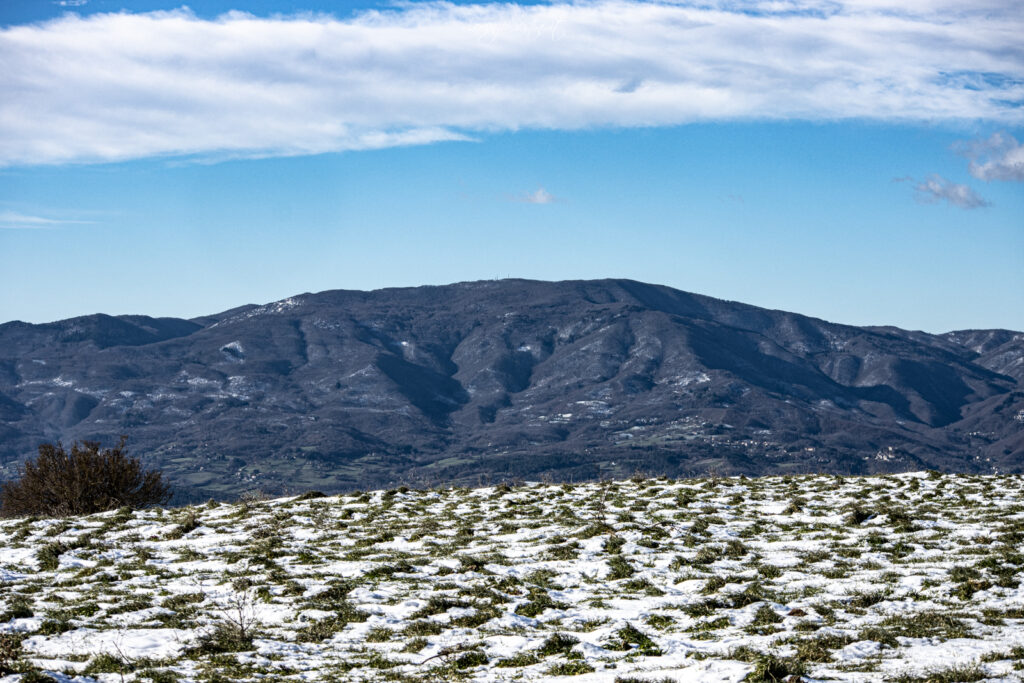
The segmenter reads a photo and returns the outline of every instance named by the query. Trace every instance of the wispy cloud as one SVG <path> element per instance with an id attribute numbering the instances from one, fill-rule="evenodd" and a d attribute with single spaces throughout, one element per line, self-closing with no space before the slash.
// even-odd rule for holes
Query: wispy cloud
<path id="1" fill-rule="evenodd" d="M 1004 132 L 997 132 L 986 140 L 963 143 L 957 146 L 958 151 L 970 160 L 969 167 L 970 174 L 981 180 L 988 181 L 995 180 L 1024 182 L 1024 145 L 1018 143 L 1014 137 Z"/>
<path id="2" fill-rule="evenodd" d="M 0 229 L 42 229 L 59 227 L 64 225 L 77 224 L 85 224 L 92 223 L 92 221 L 72 220 L 50 218 L 20 213 L 13 211 L 0 211 Z"/>
<path id="3" fill-rule="evenodd" d="M 1020 43 L 1024 22 L 1017 0 L 956 3 L 946 0 L 806 0 L 781 2 L 586 0 L 579 2 L 531 5 L 422 2 L 345 19 L 312 15 L 260 18 L 235 12 L 208 21 L 185 11 L 68 16 L 42 23 L 0 29 L 0 166 L 100 162 L 159 156 L 214 159 L 242 156 L 295 155 L 431 143 L 500 130 L 672 125 L 698 121 L 745 119 L 832 120 L 850 118 L 921 121 L 982 119 L 1011 126 L 1024 122 L 1024 66 Z"/>
<path id="4" fill-rule="evenodd" d="M 973 189 L 966 185 L 955 183 L 936 174 L 934 174 L 914 185 L 915 196 L 917 200 L 926 203 L 937 203 L 943 201 L 955 206 L 965 209 L 975 209 L 990 206 L 989 202 L 977 194 Z"/>
<path id="5" fill-rule="evenodd" d="M 542 187 L 539 187 L 536 191 L 522 194 L 515 197 L 514 201 L 533 204 L 550 204 L 558 201 L 557 198 Z"/>

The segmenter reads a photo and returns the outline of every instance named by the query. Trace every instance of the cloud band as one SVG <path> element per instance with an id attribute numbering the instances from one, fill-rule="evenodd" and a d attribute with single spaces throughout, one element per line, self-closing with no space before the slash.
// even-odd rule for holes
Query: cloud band
<path id="1" fill-rule="evenodd" d="M 691 4 L 611 0 L 547 5 L 421 3 L 394 11 L 365 13 L 346 20 L 325 16 L 260 18 L 235 12 L 209 21 L 185 11 L 64 17 L 41 24 L 7 27 L 0 34 L 0 165 L 106 162 L 158 156 L 221 157 L 295 155 L 429 143 L 499 130 L 671 125 L 710 120 L 777 119 L 827 120 L 855 118 L 919 121 L 982 119 L 1010 126 L 1024 122 L 1024 21 L 1012 2 L 995 2 L 965 11 L 952 3 L 922 1 L 889 6 L 870 0 L 842 4 L 806 2 Z"/>

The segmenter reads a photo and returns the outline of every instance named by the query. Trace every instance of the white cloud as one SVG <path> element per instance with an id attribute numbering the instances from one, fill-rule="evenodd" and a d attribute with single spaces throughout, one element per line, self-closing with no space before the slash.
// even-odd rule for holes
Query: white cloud
<path id="1" fill-rule="evenodd" d="M 91 221 L 69 220 L 56 219 L 24 214 L 13 211 L 0 211 L 0 229 L 37 229 L 52 228 L 70 224 L 82 224 L 91 223 Z"/>
<path id="2" fill-rule="evenodd" d="M 309 154 L 465 139 L 479 133 L 526 128 L 575 129 L 597 126 L 657 126 L 709 120 L 758 119 L 830 120 L 852 118 L 913 121 L 981 119 L 1005 125 L 1024 123 L 1024 109 L 1011 103 L 1024 100 L 1024 17 L 1014 0 L 962 3 L 929 0 L 656 2 L 601 0 L 547 5 L 418 3 L 343 20 L 327 16 L 257 17 L 234 12 L 213 20 L 199 19 L 186 10 L 140 14 L 69 15 L 45 23 L 0 29 L 0 165 L 100 162 L 159 156 L 212 158 Z"/>
<path id="3" fill-rule="evenodd" d="M 970 159 L 969 170 L 972 176 L 982 180 L 1024 181 L 1024 147 L 1012 136 L 1004 132 L 997 132 L 987 140 L 970 142 L 959 146 L 959 151 Z"/>
<path id="4" fill-rule="evenodd" d="M 534 204 L 549 204 L 558 201 L 556 197 L 551 194 L 541 186 L 535 191 L 530 193 L 526 193 L 515 198 L 515 201 Z"/>
<path id="5" fill-rule="evenodd" d="M 983 208 L 991 205 L 988 201 L 979 196 L 969 186 L 955 183 L 936 174 L 934 174 L 914 185 L 915 195 L 918 200 L 925 203 L 936 203 L 943 201 L 955 206 L 965 209 Z"/>

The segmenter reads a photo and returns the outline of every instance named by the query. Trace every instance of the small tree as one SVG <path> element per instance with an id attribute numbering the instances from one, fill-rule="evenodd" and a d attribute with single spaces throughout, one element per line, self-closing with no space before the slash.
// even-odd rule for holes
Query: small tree
<path id="1" fill-rule="evenodd" d="M 161 471 L 143 471 L 139 459 L 127 457 L 124 451 L 126 438 L 122 437 L 117 447 L 100 450 L 99 442 L 86 441 L 73 444 L 69 454 L 61 443 L 40 445 L 38 457 L 25 463 L 18 481 L 3 483 L 0 515 L 7 517 L 30 515 L 68 516 L 94 513 L 126 506 L 134 509 L 169 502 L 171 487 L 163 481 Z"/>

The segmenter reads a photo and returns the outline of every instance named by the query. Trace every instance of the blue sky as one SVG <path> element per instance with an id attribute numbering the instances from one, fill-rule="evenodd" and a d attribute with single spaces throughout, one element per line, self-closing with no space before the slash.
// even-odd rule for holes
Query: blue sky
<path id="1" fill-rule="evenodd" d="M 854 324 L 889 324 L 935 332 L 972 327 L 1024 329 L 1024 51 L 1024 18 L 1013 3 L 955 4 L 921 0 L 890 8 L 881 0 L 840 3 L 644 3 L 628 1 L 526 5 L 195 3 L 187 11 L 172 3 L 93 0 L 74 6 L 42 1 L 9 3 L 0 10 L 0 62 L 11 65 L 0 78 L 0 192 L 0 319 L 39 322 L 95 312 L 195 316 L 308 291 L 430 284 L 508 276 L 547 279 L 626 277 Z"/>

